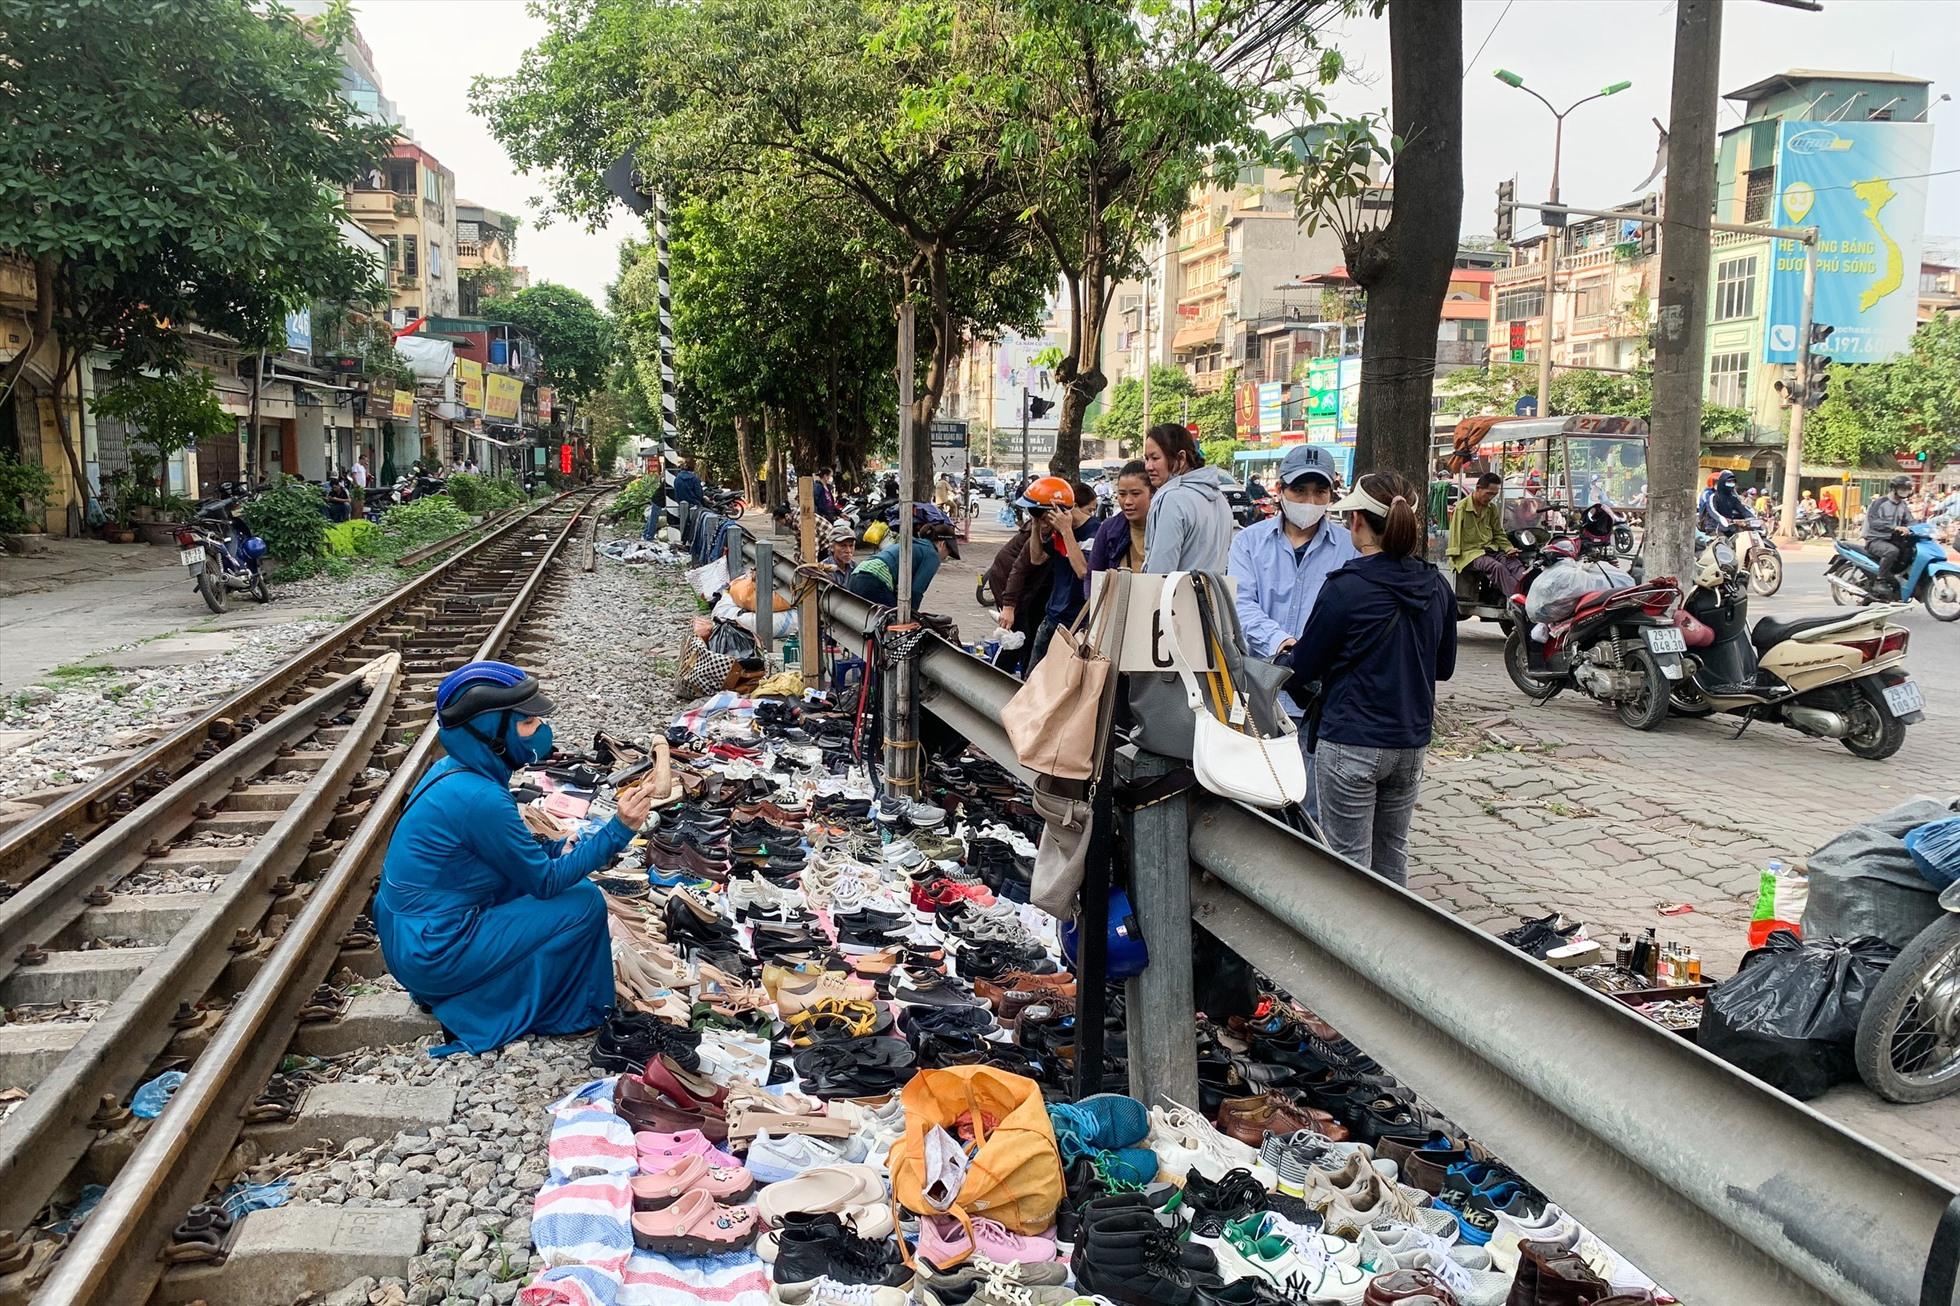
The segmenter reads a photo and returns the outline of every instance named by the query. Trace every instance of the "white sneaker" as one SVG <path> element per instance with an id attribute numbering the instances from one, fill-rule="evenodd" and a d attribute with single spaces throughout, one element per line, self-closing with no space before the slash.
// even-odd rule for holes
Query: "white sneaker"
<path id="1" fill-rule="evenodd" d="M 1311 1302 L 1318 1306 L 1361 1306 L 1368 1286 L 1377 1276 L 1370 1271 L 1329 1261 L 1322 1264 L 1318 1278 L 1305 1278 L 1284 1286 L 1285 1295 L 1294 1301 Z"/>
<path id="2" fill-rule="evenodd" d="M 819 1166 L 841 1164 L 844 1160 L 842 1148 L 799 1134 L 771 1135 L 765 1131 L 757 1134 L 750 1146 L 745 1164 L 760 1185 L 791 1179 L 806 1170 Z"/>
<path id="3" fill-rule="evenodd" d="M 1181 1184 L 1192 1169 L 1215 1182 L 1234 1168 L 1247 1168 L 1271 1188 L 1270 1173 L 1263 1165 L 1256 1150 L 1221 1133 L 1196 1110 L 1173 1103 L 1169 1111 L 1160 1106 L 1150 1108 L 1151 1129 L 1145 1144 L 1157 1153 L 1160 1163 L 1160 1179 Z"/>
<path id="4" fill-rule="evenodd" d="M 1421 1252 L 1447 1257 L 1453 1252 L 1453 1240 L 1430 1233 L 1414 1225 L 1396 1222 L 1384 1222 L 1361 1231 L 1357 1243 L 1361 1263 L 1379 1272 L 1400 1268 L 1409 1268 L 1412 1259 Z"/>
<path id="5" fill-rule="evenodd" d="M 773 1306 L 907 1306 L 911 1299 L 905 1290 L 877 1285 L 844 1283 L 827 1276 L 801 1284 L 772 1285 L 768 1298 Z"/>
<path id="6" fill-rule="evenodd" d="M 1355 1268 L 1366 1268 L 1358 1244 L 1351 1240 L 1304 1227 L 1275 1212 L 1264 1212 L 1259 1227 L 1261 1233 L 1274 1233 L 1284 1236 L 1297 1247 L 1317 1254 L 1320 1259 Z"/>
<path id="7" fill-rule="evenodd" d="M 1426 1269 L 1443 1281 L 1451 1290 L 1460 1306 L 1504 1306 L 1512 1289 L 1514 1276 L 1485 1270 L 1470 1270 L 1452 1258 L 1427 1249 L 1419 1249 L 1401 1266 L 1406 1269 Z"/>
<path id="8" fill-rule="evenodd" d="M 1582 1231 L 1579 1224 L 1554 1204 L 1547 1204 L 1537 1219 L 1521 1219 L 1503 1212 L 1496 1212 L 1496 1227 L 1485 1246 L 1494 1270 L 1515 1274 L 1520 1258 L 1519 1242 L 1528 1240 L 1551 1243 L 1570 1248 L 1576 1244 Z"/>
<path id="9" fill-rule="evenodd" d="M 1247 1278 L 1281 1290 L 1295 1284 L 1318 1282 L 1332 1265 L 1312 1247 L 1301 1248 L 1282 1236 L 1270 1235 L 1256 1239 L 1238 1237 L 1234 1229 L 1230 1229 L 1214 1245 L 1218 1274 L 1228 1282 Z"/>
<path id="10" fill-rule="evenodd" d="M 741 876 L 730 880 L 727 892 L 729 905 L 732 911 L 775 916 L 780 919 L 790 913 L 803 908 L 805 904 L 804 895 L 781 887 L 763 877 Z"/>

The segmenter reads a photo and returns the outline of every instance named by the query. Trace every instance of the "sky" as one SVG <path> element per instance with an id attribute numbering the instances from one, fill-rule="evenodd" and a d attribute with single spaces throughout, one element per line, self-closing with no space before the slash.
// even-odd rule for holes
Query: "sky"
<path id="1" fill-rule="evenodd" d="M 1614 81 L 1629 80 L 1632 89 L 1580 108 L 1568 121 L 1561 166 L 1561 196 L 1577 207 L 1606 207 L 1630 198 L 1653 164 L 1657 135 L 1650 119 L 1667 120 L 1674 16 L 1672 0 L 1465 0 L 1465 235 L 1493 232 L 1496 183 L 1515 175 L 1520 199 L 1542 197 L 1551 171 L 1552 118 L 1540 103 L 1490 76 L 1492 68 L 1506 67 L 1561 107 Z M 522 216 L 517 258 L 536 279 L 567 283 L 603 303 L 604 288 L 617 274 L 617 246 L 642 226 L 621 209 L 605 229 L 589 232 L 562 219 L 542 226 L 532 200 L 543 187 L 518 173 L 468 103 L 472 75 L 510 73 L 544 27 L 519 0 L 357 0 L 356 12 L 386 93 L 396 101 L 417 140 L 456 173 L 459 196 Z M 1721 90 L 1730 91 L 1790 67 L 1894 71 L 1933 79 L 1935 97 L 1944 89 L 1960 97 L 1960 0 L 1823 0 L 1823 13 L 1811 13 L 1753 0 L 1733 0 L 1725 6 Z M 1354 19 L 1326 34 L 1348 58 L 1351 76 L 1331 91 L 1332 108 L 1342 114 L 1387 107 L 1389 94 L 1386 20 Z M 1929 242 L 1960 249 L 1960 98 L 1934 107 L 1934 172 L 1926 225 Z M 1720 120 L 1725 129 L 1739 121 L 1738 111 L 1724 107 Z"/>

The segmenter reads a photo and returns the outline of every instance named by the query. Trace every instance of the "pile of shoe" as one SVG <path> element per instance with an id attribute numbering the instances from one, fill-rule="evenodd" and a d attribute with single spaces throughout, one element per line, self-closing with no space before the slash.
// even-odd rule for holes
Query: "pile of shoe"
<path id="1" fill-rule="evenodd" d="M 1013 777 L 982 758 L 928 765 L 924 802 L 883 797 L 851 751 L 855 724 L 816 697 L 751 701 L 723 695 L 683 715 L 667 736 L 683 799 L 662 808 L 619 866 L 594 877 L 607 894 L 620 1006 L 593 1040 L 592 1065 L 614 1078 L 611 1109 L 634 1130 L 633 1241 L 648 1256 L 721 1257 L 766 1269 L 773 1301 L 799 1306 L 1086 1306 L 1092 1302 L 1209 1306 L 1426 1301 L 1433 1306 L 1560 1306 L 1606 1292 L 1641 1293 L 1653 1285 L 1326 1023 L 1277 993 L 1248 1017 L 1198 1022 L 1199 1102 L 1146 1105 L 1127 1095 L 1126 1013 L 1119 993 L 1106 1002 L 1104 1081 L 1117 1090 L 1074 1101 L 1078 985 L 1059 958 L 1056 921 L 1027 903 L 1039 820 Z M 901 1090 L 919 1073 L 977 1066 L 1039 1086 L 1064 1188 L 1051 1224 L 950 1205 L 907 1210 L 893 1200 L 888 1155 L 907 1127 Z M 607 769 L 631 757 L 604 736 L 590 756 L 558 759 L 539 796 L 589 788 L 597 817 Z M 996 1121 L 966 1122 L 951 1148 L 971 1150 Z"/>

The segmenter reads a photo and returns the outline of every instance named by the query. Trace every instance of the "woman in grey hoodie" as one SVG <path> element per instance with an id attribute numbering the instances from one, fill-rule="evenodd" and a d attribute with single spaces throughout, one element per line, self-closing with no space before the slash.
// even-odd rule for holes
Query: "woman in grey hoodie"
<path id="1" fill-rule="evenodd" d="M 1203 456 L 1186 427 L 1166 422 L 1150 428 L 1145 437 L 1144 461 L 1153 492 L 1146 523 L 1144 572 L 1158 574 L 1186 571 L 1225 572 L 1234 524 L 1231 509 L 1223 494 L 1223 474 L 1203 465 Z"/>

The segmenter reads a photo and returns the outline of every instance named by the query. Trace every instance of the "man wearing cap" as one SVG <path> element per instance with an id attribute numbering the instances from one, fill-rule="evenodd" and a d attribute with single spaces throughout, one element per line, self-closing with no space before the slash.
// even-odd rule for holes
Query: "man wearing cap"
<path id="1" fill-rule="evenodd" d="M 1348 531 L 1329 527 L 1325 517 L 1336 477 L 1332 456 L 1324 449 L 1300 444 L 1287 451 L 1278 472 L 1280 513 L 1241 530 L 1230 545 L 1228 572 L 1236 583 L 1236 607 L 1252 655 L 1271 660 L 1289 651 L 1304 629 L 1327 576 L 1359 555 Z M 1298 723 L 1304 713 L 1291 697 L 1281 694 L 1280 707 Z M 1313 757 L 1308 753 L 1308 811 L 1314 811 Z M 1305 730 L 1298 735 L 1304 753 L 1308 744 Z"/>
<path id="2" fill-rule="evenodd" d="M 1523 570 L 1503 528 L 1498 500 L 1502 490 L 1502 478 L 1497 472 L 1487 472 L 1480 476 L 1473 491 L 1459 500 L 1451 515 L 1448 537 L 1448 559 L 1454 573 L 1472 572 L 1491 585 L 1503 601 L 1518 592 Z"/>
<path id="3" fill-rule="evenodd" d="M 960 558 L 955 529 L 935 509 L 915 509 L 914 537 L 912 543 L 912 604 L 915 609 L 921 605 L 929 584 L 944 558 Z M 897 607 L 896 587 L 899 568 L 900 530 L 893 528 L 879 551 L 856 565 L 846 578 L 845 588 L 870 602 L 886 607 Z"/>
<path id="4" fill-rule="evenodd" d="M 431 1010 L 451 1037 L 451 1051 L 487 1052 L 525 1034 L 571 1034 L 597 1026 L 616 1001 L 604 895 L 586 877 L 611 864 L 646 820 L 654 797 L 650 789 L 622 791 L 613 817 L 580 839 L 546 842 L 526 825 L 508 786 L 515 771 L 540 764 L 552 752 L 551 703 L 536 678 L 508 663 L 478 660 L 449 673 L 435 693 L 438 733 L 445 753 L 414 788 L 398 816 L 384 859 L 373 915 L 384 959 L 404 990 Z"/>

